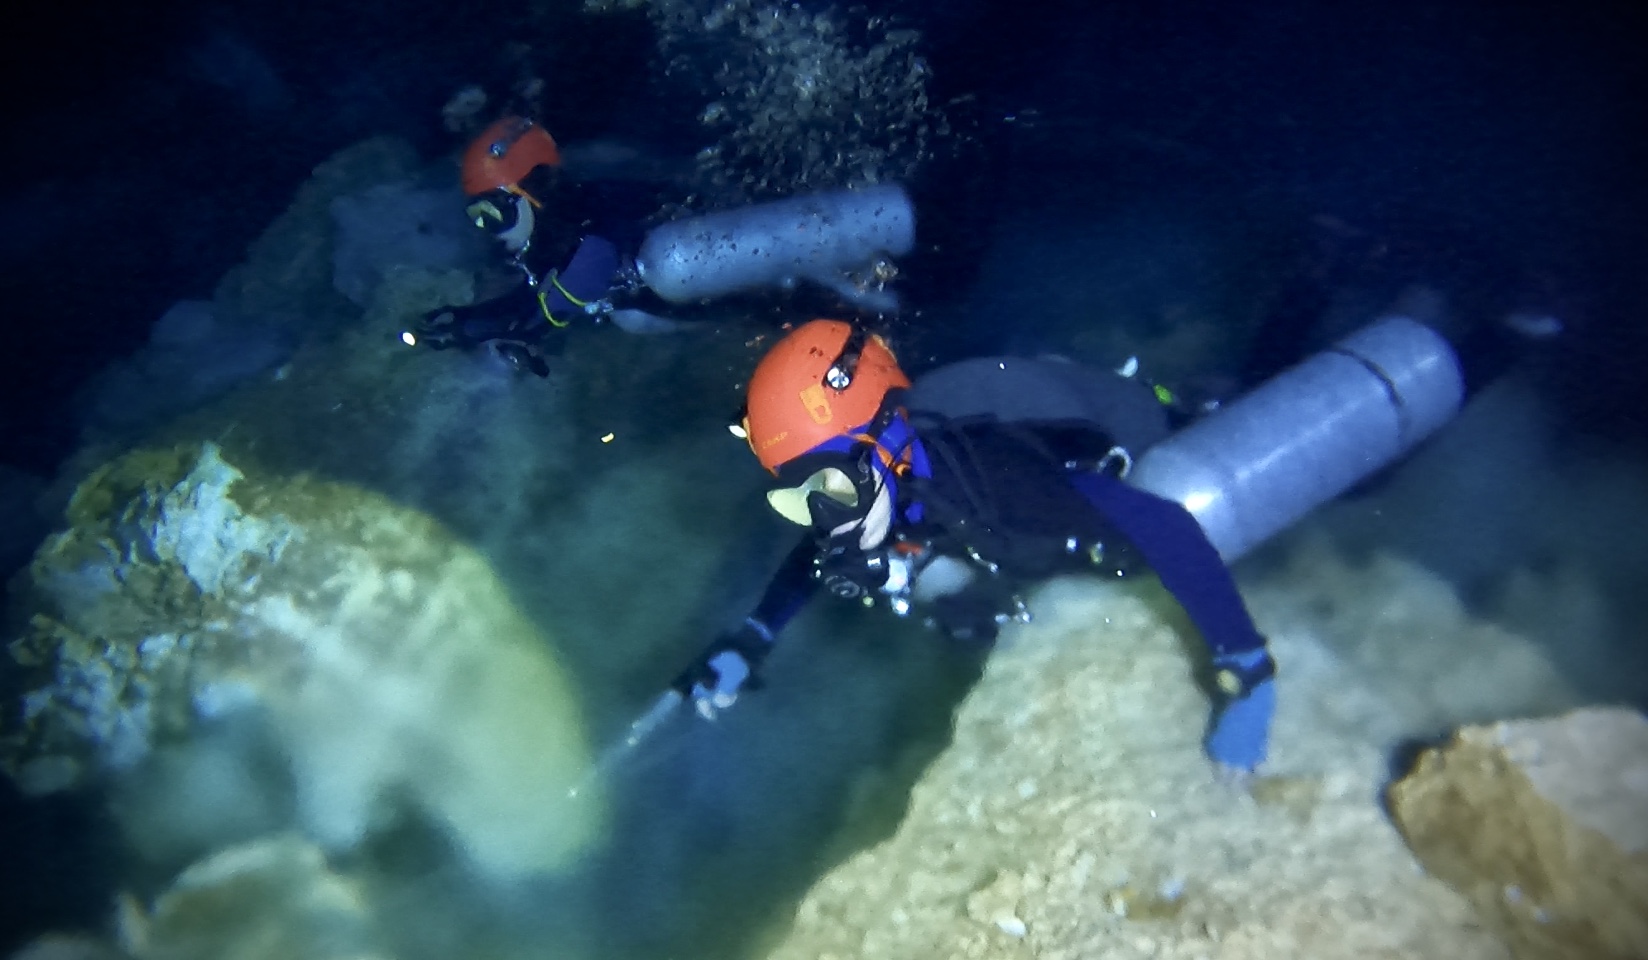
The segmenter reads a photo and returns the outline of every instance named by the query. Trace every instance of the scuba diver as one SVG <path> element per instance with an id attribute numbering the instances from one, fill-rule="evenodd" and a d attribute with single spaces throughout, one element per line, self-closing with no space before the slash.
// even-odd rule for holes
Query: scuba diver
<path id="1" fill-rule="evenodd" d="M 1135 362 L 1104 372 L 1059 358 L 982 357 L 941 366 L 911 383 L 884 341 L 840 320 L 813 320 L 791 331 L 763 357 L 750 379 L 739 433 L 781 486 L 767 495 L 773 510 L 809 531 L 782 563 L 748 618 L 710 643 L 601 756 L 590 776 L 599 775 L 643 742 L 685 703 L 711 719 L 755 680 L 780 631 L 819 590 L 905 616 L 920 608 L 922 620 L 957 637 L 989 642 L 1004 623 L 1030 619 L 1022 593 L 1046 576 L 1082 570 L 1118 575 L 1147 565 L 1184 609 L 1209 649 L 1218 696 L 1206 751 L 1223 768 L 1250 772 L 1265 760 L 1276 697 L 1276 666 L 1233 581 L 1228 566 L 1320 506 L 1369 482 L 1451 421 L 1469 396 L 1498 379 L 1528 346 L 1548 347 L 1547 323 L 1531 335 L 1516 323 L 1447 321 L 1426 298 L 1406 297 L 1365 325 L 1226 402 L 1192 403 L 1139 375 Z"/>
<path id="2" fill-rule="evenodd" d="M 642 222 L 658 209 L 656 191 L 636 184 L 585 183 L 563 174 L 561 152 L 549 133 L 531 120 L 511 115 L 489 125 L 464 151 L 461 178 L 471 222 L 494 237 L 523 281 L 504 295 L 472 304 L 429 310 L 401 340 L 437 348 L 487 346 L 519 368 L 547 376 L 546 354 L 559 344 L 550 334 L 586 316 L 591 322 L 608 321 L 631 333 L 668 332 L 713 315 L 718 301 L 766 293 L 793 300 L 803 281 L 833 298 L 828 305 L 881 313 L 897 310 L 897 298 L 885 286 L 898 274 L 892 259 L 913 249 L 914 214 L 903 189 L 892 184 L 824 192 L 666 222 L 643 231 Z"/>
<path id="3" fill-rule="evenodd" d="M 467 148 L 461 162 L 461 185 L 468 199 L 466 213 L 476 227 L 489 233 L 503 249 L 508 265 L 522 274 L 522 281 L 504 295 L 469 305 L 444 307 L 424 314 L 408 340 L 440 349 L 486 344 L 518 368 L 546 377 L 546 333 L 565 326 L 581 315 L 594 315 L 618 278 L 620 259 L 615 241 L 586 229 L 596 224 L 592 192 L 560 175 L 561 158 L 558 146 L 546 129 L 522 117 L 504 117 L 486 128 Z M 603 232 L 617 226 L 616 222 L 603 222 Z"/>
<path id="4" fill-rule="evenodd" d="M 1221 700 L 1206 745 L 1211 758 L 1230 769 L 1251 770 L 1265 758 L 1275 699 L 1275 665 L 1214 543 L 1182 504 L 1123 482 L 1139 455 L 1169 434 L 1166 414 L 1146 383 L 1117 376 L 1093 378 L 1085 368 L 1056 360 L 977 360 L 942 368 L 913 388 L 884 340 L 844 321 L 814 320 L 799 326 L 772 347 L 751 376 L 741 431 L 757 459 L 783 485 L 767 494 L 772 509 L 809 532 L 782 564 L 755 609 L 738 628 L 717 638 L 671 685 L 673 694 L 707 717 L 730 705 L 757 674 L 786 623 L 819 591 L 869 605 L 884 605 L 901 617 L 919 606 L 926 621 L 955 637 L 988 644 L 1004 623 L 1030 619 L 1021 594 L 1038 580 L 1083 569 L 1117 576 L 1147 564 L 1194 621 L 1210 651 Z M 1027 390 L 1046 399 L 1055 392 L 1060 403 L 1026 405 Z"/>

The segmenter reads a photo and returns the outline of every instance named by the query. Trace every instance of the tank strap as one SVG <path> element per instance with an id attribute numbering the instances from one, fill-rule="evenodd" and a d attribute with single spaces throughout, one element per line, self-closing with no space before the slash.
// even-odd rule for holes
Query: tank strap
<path id="1" fill-rule="evenodd" d="M 547 321 L 558 327 L 567 326 L 572 315 L 587 314 L 600 309 L 601 302 L 611 290 L 619 269 L 619 256 L 616 248 L 609 240 L 596 236 L 585 237 L 563 270 L 550 270 L 541 281 L 535 283 L 539 306 Z"/>

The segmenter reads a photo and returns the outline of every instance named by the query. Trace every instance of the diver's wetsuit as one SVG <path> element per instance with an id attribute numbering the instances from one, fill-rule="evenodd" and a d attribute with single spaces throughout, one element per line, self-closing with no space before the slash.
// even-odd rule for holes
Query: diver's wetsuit
<path id="1" fill-rule="evenodd" d="M 910 418 L 929 465 L 926 474 L 900 479 L 893 537 L 907 549 L 963 560 L 976 574 L 962 591 L 933 600 L 931 620 L 955 636 L 988 640 L 1015 607 L 1018 591 L 1052 575 L 1085 569 L 1121 574 L 1142 560 L 1181 604 L 1216 657 L 1263 650 L 1265 642 L 1248 613 L 1228 569 L 1194 518 L 1179 504 L 1131 486 L 1096 465 L 1117 445 L 1135 457 L 1166 434 L 1165 417 L 1151 402 L 1138 403 L 1128 398 L 1148 389 L 1135 382 L 1053 361 L 968 361 L 957 380 L 949 367 L 914 387 L 909 405 L 932 401 L 969 414 L 954 418 L 918 413 Z M 842 570 L 821 561 L 821 546 L 809 535 L 784 561 L 747 623 L 767 644 L 815 593 Z M 997 396 L 1005 418 L 982 411 Z M 851 587 L 830 592 L 854 595 Z M 965 382 L 971 390 L 950 391 Z"/>
<path id="2" fill-rule="evenodd" d="M 452 332 L 458 343 L 480 343 L 498 340 L 537 343 L 554 326 L 564 326 L 584 313 L 584 304 L 601 300 L 609 294 L 619 269 L 619 255 L 613 243 L 601 236 L 585 236 L 563 267 L 534 266 L 547 258 L 529 256 L 527 266 L 537 283 L 521 283 L 500 297 L 470 305 L 450 308 L 443 312 L 451 314 Z"/>
<path id="3" fill-rule="evenodd" d="M 421 336 L 434 347 L 493 343 L 517 346 L 537 358 L 549 343 L 552 351 L 560 344 L 545 340 L 552 327 L 563 327 L 586 314 L 586 305 L 605 300 L 616 291 L 623 259 L 620 250 L 638 247 L 642 234 L 641 221 L 656 205 L 656 197 L 642 187 L 627 190 L 603 184 L 559 184 L 553 187 L 538 215 L 530 246 L 515 264 L 533 281 L 520 283 L 501 296 L 469 305 L 432 311 Z M 537 359 L 533 372 L 548 372 Z"/>

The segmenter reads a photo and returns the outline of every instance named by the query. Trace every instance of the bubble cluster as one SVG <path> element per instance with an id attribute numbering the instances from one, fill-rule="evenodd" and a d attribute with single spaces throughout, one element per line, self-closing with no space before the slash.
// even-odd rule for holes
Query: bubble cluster
<path id="1" fill-rule="evenodd" d="M 698 116 L 711 139 L 697 157 L 710 199 L 727 203 L 829 188 L 908 180 L 950 130 L 944 111 L 929 98 L 930 70 L 920 51 L 920 34 L 881 16 L 757 0 L 585 0 L 591 12 L 644 7 L 655 26 L 667 80 L 688 83 L 708 99 Z"/>

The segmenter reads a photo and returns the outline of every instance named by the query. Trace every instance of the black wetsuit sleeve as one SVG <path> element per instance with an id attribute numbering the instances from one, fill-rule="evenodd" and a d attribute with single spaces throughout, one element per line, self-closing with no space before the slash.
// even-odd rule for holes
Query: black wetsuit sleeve
<path id="1" fill-rule="evenodd" d="M 501 296 L 474 304 L 451 309 L 462 340 L 474 344 L 500 339 L 525 339 L 538 336 L 547 325 L 542 318 L 535 291 L 527 284 L 523 283 Z"/>
<path id="2" fill-rule="evenodd" d="M 1181 505 L 1101 474 L 1083 474 L 1072 481 L 1112 528 L 1120 532 L 1141 556 L 1190 617 L 1215 657 L 1262 649 L 1266 642 L 1253 622 L 1227 566 L 1192 515 Z"/>
<path id="3" fill-rule="evenodd" d="M 792 549 L 768 583 L 762 597 L 747 622 L 759 632 L 764 632 L 769 643 L 805 605 L 817 591 L 818 581 L 812 576 L 818 548 L 809 535 Z"/>
<path id="4" fill-rule="evenodd" d="M 792 550 L 770 581 L 757 607 L 739 627 L 719 635 L 698 659 L 672 681 L 671 687 L 685 697 L 698 697 L 711 690 L 732 695 L 742 686 L 756 681 L 758 668 L 772 649 L 777 635 L 815 592 L 815 582 L 811 575 L 816 548 L 809 538 Z M 730 678 L 722 671 L 731 669 L 740 662 L 743 667 Z M 724 656 L 729 653 L 736 655 L 736 661 L 725 661 Z"/>

